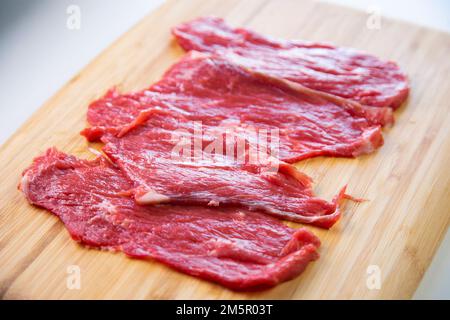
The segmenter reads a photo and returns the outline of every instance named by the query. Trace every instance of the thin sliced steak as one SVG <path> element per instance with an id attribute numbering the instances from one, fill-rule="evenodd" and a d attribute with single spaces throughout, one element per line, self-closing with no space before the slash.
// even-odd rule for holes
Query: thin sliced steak
<path id="1" fill-rule="evenodd" d="M 214 130 L 218 128 L 204 126 L 200 135 L 195 133 L 196 123 L 189 120 L 181 114 L 164 109 L 153 108 L 142 111 L 133 124 L 117 131 L 115 127 L 107 129 L 103 127 L 91 127 L 82 132 L 88 139 L 97 138 L 102 130 L 101 139 L 106 144 L 103 149 L 107 156 L 122 169 L 131 180 L 135 182 L 133 192 L 138 203 L 145 204 L 173 203 L 187 205 L 222 206 L 236 206 L 256 211 L 260 211 L 290 221 L 313 224 L 320 227 L 329 228 L 337 221 L 340 215 L 338 203 L 344 196 L 344 189 L 330 202 L 314 197 L 310 179 L 291 165 L 272 158 L 263 159 L 266 163 L 250 161 L 251 150 L 245 148 L 241 162 L 239 161 L 235 141 L 223 140 L 224 152 L 218 153 L 206 151 L 220 136 L 208 134 L 208 130 Z M 189 148 L 174 152 L 180 142 L 189 141 Z M 200 146 L 199 153 L 192 148 L 195 143 L 193 138 L 198 139 Z"/>
<path id="2" fill-rule="evenodd" d="M 143 110 L 157 106 L 175 113 L 181 113 L 188 121 L 201 121 L 204 126 L 239 129 L 252 128 L 270 130 L 278 130 L 279 140 L 278 156 L 281 160 L 291 163 L 304 159 L 317 156 L 336 156 L 353 157 L 374 151 L 384 143 L 379 125 L 392 121 L 392 111 L 388 108 L 366 107 L 338 97 L 325 97 L 299 85 L 294 84 L 290 85 L 254 74 L 224 59 L 206 54 L 191 52 L 169 70 L 162 79 L 149 89 L 134 93 L 121 95 L 111 90 L 105 97 L 91 104 L 88 113 L 88 121 L 91 125 L 108 127 L 122 125 L 131 121 Z M 96 138 L 91 134 L 92 139 Z"/>
<path id="3" fill-rule="evenodd" d="M 223 19 L 212 17 L 202 17 L 175 27 L 172 31 L 178 42 L 185 50 L 195 50 L 205 52 L 215 52 L 232 60 L 254 71 L 298 83 L 310 88 L 356 101 L 366 105 L 396 108 L 406 99 L 409 89 L 407 78 L 395 62 L 385 62 L 371 55 L 348 48 L 337 47 L 327 44 L 293 40 L 283 40 L 273 39 L 242 28 L 233 28 L 227 25 Z"/>
<path id="4" fill-rule="evenodd" d="M 125 191 L 132 187 L 131 183 L 118 169 L 102 158 L 92 161 L 80 160 L 50 148 L 45 154 L 35 159 L 33 163 L 23 174 L 20 187 L 30 203 L 46 209 L 55 214 L 65 225 L 73 239 L 90 247 L 120 251 L 133 258 L 146 259 L 154 259 L 187 274 L 218 283 L 235 290 L 252 290 L 266 288 L 295 277 L 303 271 L 309 262 L 318 258 L 317 248 L 321 245 L 319 239 L 305 229 L 294 230 L 265 215 L 231 208 L 213 209 L 192 206 L 188 207 L 166 205 L 141 207 L 131 198 L 127 197 Z"/>

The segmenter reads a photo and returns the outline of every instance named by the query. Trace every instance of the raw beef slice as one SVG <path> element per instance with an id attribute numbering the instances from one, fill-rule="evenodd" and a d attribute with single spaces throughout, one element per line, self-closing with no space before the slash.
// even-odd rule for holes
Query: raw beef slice
<path id="1" fill-rule="evenodd" d="M 308 263 L 318 258 L 317 248 L 321 245 L 319 239 L 305 229 L 294 230 L 265 215 L 254 212 L 230 208 L 214 209 L 193 206 L 187 207 L 167 205 L 141 207 L 125 194 L 133 185 L 118 169 L 101 157 L 93 161 L 80 160 L 50 148 L 45 154 L 35 159 L 33 163 L 23 174 L 20 187 L 30 203 L 48 210 L 55 214 L 65 225 L 73 239 L 90 247 L 120 251 L 131 257 L 142 259 L 154 259 L 187 274 L 219 283 L 234 290 L 252 290 L 266 288 L 295 277 L 303 271 Z"/>
<path id="2" fill-rule="evenodd" d="M 202 17 L 175 27 L 172 31 L 178 42 L 185 50 L 194 50 L 206 52 L 216 52 L 255 71 L 298 83 L 310 88 L 357 101 L 363 104 L 372 106 L 398 108 L 406 98 L 409 90 L 407 78 L 395 63 L 382 61 L 371 55 L 348 48 L 337 47 L 327 44 L 293 40 L 279 40 L 260 35 L 250 30 L 230 27 L 222 19 L 213 17 Z"/>
<path id="3" fill-rule="evenodd" d="M 182 131 L 194 137 L 195 123 L 178 113 L 155 108 L 142 111 L 137 122 L 118 131 L 114 126 L 102 133 L 101 140 L 107 144 L 102 149 L 110 159 L 119 166 L 134 183 L 133 193 L 138 203 L 152 205 L 162 203 L 174 203 L 188 205 L 221 206 L 234 206 L 262 212 L 284 219 L 296 222 L 309 223 L 328 229 L 340 218 L 339 202 L 344 196 L 344 188 L 331 203 L 315 197 L 313 193 L 310 178 L 303 174 L 290 164 L 269 158 L 266 165 L 262 163 L 252 164 L 247 153 L 242 162 L 238 161 L 234 144 L 231 149 L 232 153 L 218 154 L 206 152 L 201 149 L 199 154 L 194 154 L 189 147 L 190 155 L 177 156 L 173 152 L 179 137 L 173 133 Z M 92 140 L 92 136 L 98 138 L 99 127 L 85 129 L 83 134 Z M 209 146 L 217 137 L 203 134 L 200 146 Z M 112 107 L 109 112 L 115 112 Z"/>
<path id="4" fill-rule="evenodd" d="M 94 126 L 119 126 L 133 121 L 141 111 L 157 106 L 174 113 L 181 113 L 187 121 L 200 121 L 205 126 L 241 130 L 248 128 L 264 129 L 268 131 L 274 129 L 278 130 L 279 139 L 278 158 L 289 163 L 316 156 L 336 156 L 353 157 L 374 151 L 384 143 L 379 125 L 392 122 L 392 109 L 368 107 L 337 97 L 324 96 L 299 85 L 291 85 L 254 74 L 226 60 L 213 55 L 191 52 L 169 70 L 162 79 L 147 90 L 121 95 L 112 90 L 103 98 L 90 104 L 87 121 Z M 245 139 L 252 140 L 247 135 Z"/>

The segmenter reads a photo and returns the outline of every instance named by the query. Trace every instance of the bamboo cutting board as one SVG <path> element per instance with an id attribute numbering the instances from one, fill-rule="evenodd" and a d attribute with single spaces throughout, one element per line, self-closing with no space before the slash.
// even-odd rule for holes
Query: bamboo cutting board
<path id="1" fill-rule="evenodd" d="M 450 216 L 450 35 L 400 22 L 381 19 L 381 29 L 366 28 L 368 14 L 317 2 L 274 0 L 251 1 L 223 0 L 192 0 L 168 2 L 123 36 L 70 81 L 20 128 L 0 149 L 0 192 L 0 297 L 11 299 L 24 298 L 167 298 L 250 299 L 278 298 L 282 299 L 321 298 L 408 298 L 412 296 L 448 227 Z M 230 24 L 248 27 L 272 36 L 330 42 L 362 49 L 384 58 L 397 61 L 410 77 L 412 92 L 407 104 L 396 112 L 397 123 L 393 128 L 385 130 L 385 145 L 375 153 L 355 159 L 319 158 L 302 162 L 297 167 L 314 177 L 317 195 L 329 198 L 343 185 L 348 183 L 350 194 L 371 200 L 360 204 L 346 202 L 343 219 L 329 231 L 311 228 L 322 240 L 321 259 L 311 264 L 300 277 L 269 290 L 255 293 L 235 293 L 220 286 L 178 273 L 158 263 L 128 259 L 122 255 L 86 249 L 72 241 L 61 222 L 46 211 L 30 206 L 16 187 L 22 170 L 30 164 L 33 158 L 51 146 L 82 157 L 90 157 L 85 140 L 77 134 L 85 125 L 85 117 L 88 104 L 115 84 L 124 91 L 144 88 L 160 77 L 166 68 L 182 56 L 183 52 L 169 35 L 170 26 L 206 14 L 222 15 Z M 80 271 L 80 288 L 68 289 L 67 282 L 75 265 Z"/>

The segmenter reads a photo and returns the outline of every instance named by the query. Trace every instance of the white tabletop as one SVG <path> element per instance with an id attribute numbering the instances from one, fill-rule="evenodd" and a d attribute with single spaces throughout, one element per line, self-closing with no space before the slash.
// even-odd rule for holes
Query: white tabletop
<path id="1" fill-rule="evenodd" d="M 3 104 L 0 108 L 0 145 L 4 142 L 25 120 L 75 74 L 119 36 L 164 1 L 162 0 L 36 0 L 3 0 L 0 4 L 0 100 Z M 450 1 L 442 0 L 424 1 L 398 0 L 394 1 L 384 0 L 326 0 L 330 2 L 338 3 L 369 11 L 377 10 L 383 15 L 410 21 L 450 32 Z M 450 298 L 450 236 L 448 232 L 446 237 L 415 295 L 418 299 Z M 67 25 L 68 16 L 76 14 L 80 11 L 80 28 L 76 29 L 77 23 Z"/>

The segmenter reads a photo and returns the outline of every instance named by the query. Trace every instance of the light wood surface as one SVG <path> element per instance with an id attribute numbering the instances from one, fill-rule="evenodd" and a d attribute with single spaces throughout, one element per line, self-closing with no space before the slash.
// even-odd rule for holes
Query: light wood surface
<path id="1" fill-rule="evenodd" d="M 405 23 L 383 19 L 379 31 L 366 28 L 367 14 L 348 9 L 310 1 L 189 0 L 169 2 L 147 17 L 117 41 L 78 74 L 25 123 L 0 149 L 0 297 L 9 299 L 26 298 L 168 298 L 248 299 L 357 298 L 408 298 L 412 296 L 448 227 L 450 212 L 450 35 Z M 133 260 L 118 254 L 87 249 L 72 241 L 59 220 L 47 212 L 29 205 L 21 193 L 16 189 L 21 171 L 29 165 L 33 158 L 51 146 L 82 157 L 93 157 L 87 150 L 87 143 L 78 133 L 85 125 L 85 117 L 88 104 L 115 84 L 124 91 L 144 88 L 160 77 L 166 68 L 184 54 L 169 34 L 170 26 L 206 14 L 222 16 L 233 25 L 244 26 L 272 36 L 330 42 L 362 49 L 384 58 L 397 61 L 410 77 L 412 90 L 410 98 L 406 105 L 396 112 L 397 122 L 393 128 L 385 130 L 385 145 L 373 154 L 355 159 L 319 158 L 302 162 L 297 166 L 313 177 L 318 195 L 329 198 L 344 184 L 348 184 L 350 194 L 371 200 L 360 204 L 346 202 L 343 219 L 329 231 L 311 228 L 322 240 L 321 259 L 310 265 L 300 277 L 269 290 L 255 293 L 235 293 L 220 286 L 181 274 L 155 262 Z M 67 268 L 72 265 L 80 266 L 81 290 L 69 290 L 66 285 Z M 381 289 L 372 291 L 366 286 L 369 265 L 377 265 L 381 273 Z M 2 106 L 15 109 L 21 106 Z"/>

